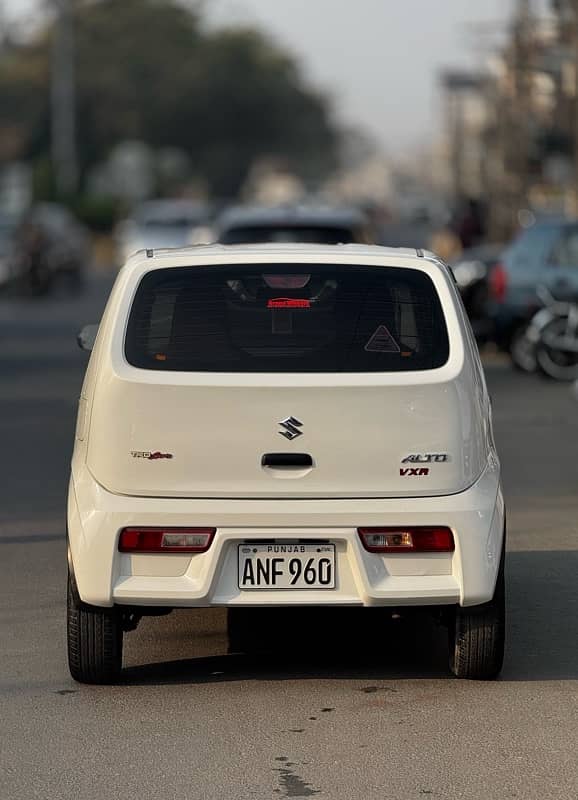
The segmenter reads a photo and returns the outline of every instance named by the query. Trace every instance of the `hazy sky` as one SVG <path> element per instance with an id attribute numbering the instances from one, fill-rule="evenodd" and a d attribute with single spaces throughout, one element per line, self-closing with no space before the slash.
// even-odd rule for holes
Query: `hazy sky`
<path id="1" fill-rule="evenodd" d="M 207 0 L 207 4 L 218 23 L 253 20 L 274 33 L 277 39 L 290 47 L 299 57 L 308 75 L 332 94 L 340 117 L 361 125 L 371 132 L 389 153 L 398 153 L 420 144 L 441 124 L 437 80 L 440 70 L 449 65 L 477 67 L 482 63 L 488 46 L 496 41 L 513 4 L 512 0 Z M 474 25 L 483 22 L 482 32 Z"/>
<path id="2" fill-rule="evenodd" d="M 332 94 L 339 118 L 367 129 L 389 153 L 398 153 L 425 142 L 432 131 L 439 128 L 441 112 L 437 102 L 437 78 L 441 68 L 454 65 L 475 67 L 481 64 L 488 47 L 497 40 L 501 23 L 508 19 L 514 0 L 204 0 L 212 22 L 229 24 L 253 22 L 274 34 L 277 40 L 297 55 L 305 72 L 318 86 Z M 38 0 L 0 0 L 0 7 L 22 15 L 38 4 Z"/>

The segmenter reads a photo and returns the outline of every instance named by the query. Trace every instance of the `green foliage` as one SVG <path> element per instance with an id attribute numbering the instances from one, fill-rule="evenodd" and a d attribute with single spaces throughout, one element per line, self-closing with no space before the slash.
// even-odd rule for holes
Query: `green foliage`
<path id="1" fill-rule="evenodd" d="M 48 201 L 54 198 L 56 193 L 56 187 L 52 165 L 48 155 L 45 154 L 35 160 L 33 172 L 33 192 L 34 198 L 38 201 Z"/>
<path id="2" fill-rule="evenodd" d="M 215 194 L 223 196 L 235 195 L 252 162 L 260 156 L 278 156 L 307 179 L 317 180 L 333 165 L 338 142 L 325 99 L 312 92 L 303 81 L 294 62 L 264 36 L 252 30 L 205 31 L 197 14 L 170 0 L 101 0 L 79 3 L 76 11 L 79 147 L 83 170 L 105 158 L 118 141 L 140 139 L 155 148 L 181 147 L 191 156 L 194 174 L 207 181 Z M 0 60 L 0 126 L 20 125 L 23 156 L 44 158 L 49 150 L 48 99 L 50 30 L 45 32 L 33 43 Z"/>
<path id="3" fill-rule="evenodd" d="M 36 153 L 44 149 L 48 136 L 49 102 L 49 55 L 45 40 L 12 50 L 5 54 L 0 53 L 0 159 L 4 158 L 8 160 Z M 8 148 L 5 153 L 2 144 L 9 141 Z"/>
<path id="4" fill-rule="evenodd" d="M 94 197 L 82 196 L 73 203 L 72 207 L 78 219 L 82 221 L 88 228 L 97 233 L 107 233 L 111 231 L 119 215 L 119 203 L 115 198 L 109 197 Z"/>

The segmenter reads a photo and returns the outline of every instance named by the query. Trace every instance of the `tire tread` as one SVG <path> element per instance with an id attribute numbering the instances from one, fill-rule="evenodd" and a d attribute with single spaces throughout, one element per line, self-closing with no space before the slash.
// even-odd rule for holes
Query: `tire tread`
<path id="1" fill-rule="evenodd" d="M 122 667 L 122 644 L 123 634 L 120 614 L 114 609 L 102 608 L 86 605 L 81 602 L 72 576 L 68 578 L 67 619 L 68 662 L 71 675 L 78 682 L 92 684 L 105 684 L 113 682 L 118 678 Z"/>
<path id="2" fill-rule="evenodd" d="M 494 597 L 490 602 L 480 606 L 468 608 L 457 608 L 453 625 L 454 629 L 450 631 L 450 667 L 455 676 L 459 678 L 477 680 L 492 680 L 498 676 L 502 668 L 504 658 L 505 638 L 505 583 L 504 556 L 502 556 Z"/>

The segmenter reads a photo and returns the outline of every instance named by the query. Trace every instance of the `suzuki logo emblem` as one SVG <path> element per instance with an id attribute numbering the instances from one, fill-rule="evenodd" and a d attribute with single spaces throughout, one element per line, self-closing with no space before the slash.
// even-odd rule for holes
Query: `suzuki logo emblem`
<path id="1" fill-rule="evenodd" d="M 280 422 L 279 425 L 285 430 L 279 431 L 280 435 L 291 441 L 304 434 L 300 429 L 304 424 L 292 416 Z"/>

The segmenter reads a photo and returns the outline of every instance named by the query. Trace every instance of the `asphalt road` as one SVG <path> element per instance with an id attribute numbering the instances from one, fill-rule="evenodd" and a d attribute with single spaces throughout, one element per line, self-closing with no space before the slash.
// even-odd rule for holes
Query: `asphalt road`
<path id="1" fill-rule="evenodd" d="M 509 513 L 509 627 L 507 660 L 501 680 L 493 684 L 458 682 L 447 675 L 443 630 L 421 621 L 388 622 L 380 615 L 315 619 L 303 614 L 284 617 L 283 641 L 291 647 L 257 659 L 226 655 L 226 619 L 223 612 L 176 612 L 166 618 L 145 620 L 127 639 L 127 668 L 123 684 L 112 687 L 80 687 L 69 678 L 65 657 L 65 494 L 77 395 L 86 358 L 75 346 L 75 334 L 81 323 L 97 321 L 108 287 L 100 280 L 81 298 L 64 295 L 50 300 L 0 300 L 0 800 L 150 800 L 239 800 L 318 797 L 330 800 L 370 800 L 534 798 L 578 799 L 578 405 L 566 387 L 514 374 L 499 360 L 490 361 L 487 372 L 494 401 L 496 434 L 503 462 Z"/>

